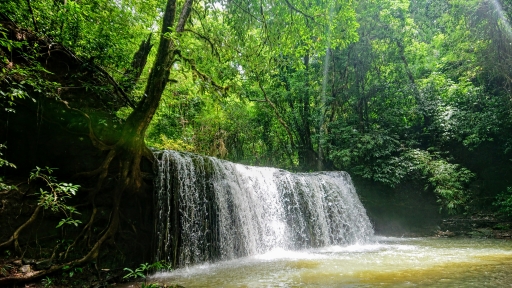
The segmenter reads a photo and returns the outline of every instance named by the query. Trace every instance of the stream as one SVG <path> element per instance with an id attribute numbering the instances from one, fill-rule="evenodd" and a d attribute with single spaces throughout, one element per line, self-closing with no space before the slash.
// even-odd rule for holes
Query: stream
<path id="1" fill-rule="evenodd" d="M 375 237 L 373 244 L 336 246 L 296 251 L 287 251 L 278 248 L 263 254 L 210 264 L 201 264 L 166 272 L 156 273 L 148 279 L 151 283 L 155 282 L 168 285 L 181 285 L 185 287 L 377 287 L 411 287 L 415 286 L 428 287 L 500 287 L 511 286 L 512 280 L 512 241 L 488 239 L 420 238 L 397 238 Z"/>

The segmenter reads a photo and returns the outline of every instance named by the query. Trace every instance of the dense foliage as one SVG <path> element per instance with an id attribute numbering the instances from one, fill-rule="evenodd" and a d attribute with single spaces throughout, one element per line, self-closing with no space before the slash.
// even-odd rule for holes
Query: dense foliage
<path id="1" fill-rule="evenodd" d="M 511 81 L 512 31 L 509 22 L 512 6 L 508 1 L 474 0 L 437 0 L 287 1 L 195 1 L 186 30 L 179 34 L 164 30 L 175 42 L 179 57 L 173 68 L 158 109 L 146 134 L 146 143 L 151 146 L 206 154 L 248 164 L 273 166 L 302 171 L 337 168 L 393 187 L 407 181 L 419 181 L 438 196 L 442 209 L 451 213 L 462 212 L 471 205 L 470 185 L 480 176 L 468 168 L 457 151 L 477 151 L 483 143 L 494 142 L 502 157 L 511 157 Z M 8 1 L 0 10 L 20 25 L 49 36 L 68 47 L 79 56 L 103 67 L 120 83 L 125 82 L 135 52 L 150 33 L 161 35 L 159 25 L 165 5 L 164 1 L 71 1 Z M 134 102 L 144 98 L 145 81 L 139 81 L 128 93 Z M 24 91 L 13 84 L 11 91 L 2 91 L 2 97 L 16 97 Z M 3 57 L 1 81 L 9 81 L 8 59 Z M 123 120 L 132 112 L 128 106 L 114 112 Z M 51 82 L 33 85 L 52 91 Z M 140 79 L 149 78 L 149 64 Z M 508 203 L 504 193 L 497 203 Z M 156 53 L 152 51 L 147 62 L 153 62 Z M 0 39 L 0 45 L 14 45 Z"/>

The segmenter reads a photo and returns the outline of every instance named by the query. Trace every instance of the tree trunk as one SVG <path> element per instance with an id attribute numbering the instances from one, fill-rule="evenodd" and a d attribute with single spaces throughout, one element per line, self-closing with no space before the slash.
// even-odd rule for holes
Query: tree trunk
<path id="1" fill-rule="evenodd" d="M 130 95 L 133 90 L 139 79 L 147 62 L 147 59 L 153 45 L 151 41 L 152 34 L 149 34 L 148 38 L 143 40 L 140 45 L 138 50 L 134 55 L 129 69 L 124 73 L 123 78 L 120 84 L 125 92 Z"/>
<path id="2" fill-rule="evenodd" d="M 172 29 L 175 21 L 176 5 L 176 0 L 168 0 L 163 19 L 162 32 L 156 58 L 149 76 L 147 85 L 144 93 L 144 97 L 134 111 L 128 117 L 123 135 L 130 138 L 130 134 L 136 136 L 134 141 L 144 141 L 144 135 L 158 107 L 164 90 L 169 79 L 170 70 L 176 59 L 177 53 L 176 47 L 172 37 L 166 37 L 165 32 L 174 32 L 179 33 L 183 32 L 185 24 L 190 14 L 193 0 L 187 0 L 183 5 L 178 24 L 175 29 Z"/>
<path id="3" fill-rule="evenodd" d="M 307 171 L 316 167 L 317 167 L 318 156 L 313 147 L 313 142 L 311 138 L 311 128 L 310 93 L 309 77 L 310 69 L 310 57 L 307 53 L 304 58 L 305 72 L 305 91 L 302 100 L 302 110 L 300 114 L 301 118 L 301 124 L 299 128 L 299 138 L 298 136 L 299 143 L 298 152 L 299 164 L 299 168 L 303 171 Z"/>
<path id="4" fill-rule="evenodd" d="M 162 31 L 156 58 L 150 74 L 143 98 L 128 117 L 122 128 L 121 134 L 116 143 L 112 144 L 103 143 L 100 139 L 96 137 L 92 128 L 90 116 L 83 112 L 79 111 L 89 122 L 89 136 L 94 146 L 102 151 L 109 151 L 99 168 L 89 172 L 81 173 L 76 176 L 96 177 L 96 186 L 90 190 L 89 199 L 95 208 L 95 196 L 99 193 L 109 193 L 113 201 L 107 228 L 97 236 L 97 240 L 86 254 L 79 258 L 65 263 L 53 265 L 46 270 L 42 270 L 22 278 L 12 277 L 7 277 L 0 279 L 0 286 L 5 284 L 26 281 L 57 271 L 66 266 L 71 267 L 92 261 L 98 257 L 102 245 L 115 236 L 121 223 L 120 207 L 124 197 L 127 197 L 127 192 L 138 193 L 145 191 L 141 164 L 143 156 L 152 160 L 152 154 L 144 142 L 145 133 L 159 105 L 163 93 L 169 78 L 170 71 L 179 53 L 172 38 L 166 36 L 166 32 L 173 32 L 180 33 L 184 31 L 184 27 L 190 14 L 193 0 L 187 0 L 183 5 L 180 17 L 176 22 L 176 0 L 168 0 L 163 17 Z M 114 171 L 116 175 L 112 178 L 118 181 L 113 190 L 103 188 L 103 184 L 109 173 Z M 94 218 L 97 213 L 93 213 L 90 218 L 89 223 L 94 223 Z M 113 163 L 118 165 L 109 171 Z M 15 233 L 14 242 L 17 236 Z"/>
<path id="5" fill-rule="evenodd" d="M 186 21 L 188 19 L 193 2 L 193 0 L 187 0 L 182 8 L 178 24 L 174 28 L 176 9 L 176 0 L 168 0 L 163 18 L 162 31 L 156 57 L 151 70 L 146 87 L 143 98 L 134 110 L 129 116 L 124 126 L 120 141 L 116 145 L 122 154 L 126 154 L 126 160 L 121 162 L 121 170 L 128 178 L 127 188 L 137 190 L 142 186 L 142 177 L 140 173 L 140 158 L 144 155 L 150 154 L 144 142 L 145 133 L 158 107 L 165 88 L 168 82 L 171 68 L 178 55 L 174 41 L 172 37 L 168 37 L 165 33 L 175 31 L 177 34 L 183 32 Z"/>

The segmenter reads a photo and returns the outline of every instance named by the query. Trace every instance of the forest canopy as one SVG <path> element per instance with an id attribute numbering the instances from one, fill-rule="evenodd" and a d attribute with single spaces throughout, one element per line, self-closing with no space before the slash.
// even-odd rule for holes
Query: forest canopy
<path id="1" fill-rule="evenodd" d="M 278 167 L 296 171 L 340 170 L 393 187 L 407 181 L 419 181 L 438 196 L 443 210 L 453 213 L 469 210 L 472 198 L 471 184 L 480 178 L 477 170 L 466 157 L 492 142 L 492 152 L 508 161 L 512 146 L 511 137 L 512 31 L 509 21 L 512 5 L 509 1 L 483 0 L 447 0 L 279 1 L 176 1 L 177 11 L 190 4 L 190 13 L 181 27 L 161 27 L 167 1 L 116 1 L 29 0 L 7 2 L 0 10 L 18 25 L 62 44 L 79 57 L 104 69 L 119 85 L 129 99 L 124 106 L 112 106 L 112 112 L 123 121 L 129 118 L 137 104 L 145 101 L 152 70 L 162 38 L 172 42 L 173 60 L 158 106 L 143 136 L 146 144 L 151 147 L 200 153 L 246 164 Z M 23 95 L 23 90 L 14 87 L 0 96 L 8 100 Z M 44 87 L 49 97 L 56 97 L 52 87 L 51 83 Z M 8 72 L 9 59 L 4 55 L 2 73 Z M 0 45 L 11 46 L 0 30 Z M 145 49 L 146 53 L 138 63 L 134 54 Z"/>

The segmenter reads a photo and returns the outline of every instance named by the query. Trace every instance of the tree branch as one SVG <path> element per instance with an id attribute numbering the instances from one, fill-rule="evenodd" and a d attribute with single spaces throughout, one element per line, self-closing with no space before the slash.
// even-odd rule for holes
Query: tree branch
<path id="1" fill-rule="evenodd" d="M 110 74 L 106 71 L 100 66 L 96 64 L 94 64 L 94 67 L 100 71 L 109 81 L 114 86 L 116 91 L 120 93 L 123 97 L 128 105 L 132 108 L 134 109 L 135 107 L 134 103 L 132 101 L 125 92 Z"/>
<path id="2" fill-rule="evenodd" d="M 289 0 L 284 0 L 288 7 L 292 10 L 304 16 L 305 17 L 314 21 L 315 20 L 314 17 L 311 16 L 305 13 L 298 9 L 289 2 Z"/>
<path id="3" fill-rule="evenodd" d="M 112 149 L 113 146 L 108 145 L 104 143 L 96 136 L 92 127 L 92 123 L 91 119 L 88 114 L 78 109 L 70 107 L 68 103 L 65 101 L 59 101 L 64 104 L 68 109 L 75 111 L 81 114 L 87 119 L 88 131 L 88 136 L 95 147 L 103 151 Z M 47 119 L 48 122 L 57 123 L 52 121 L 48 120 Z M 61 126 L 64 130 L 65 128 Z"/>
<path id="4" fill-rule="evenodd" d="M 207 82 L 211 84 L 216 88 L 222 91 L 225 91 L 229 88 L 219 85 L 221 84 L 216 83 L 212 78 L 198 70 L 194 62 L 194 60 L 183 56 L 181 53 L 181 51 L 177 50 L 176 53 L 180 58 L 184 60 L 189 64 L 191 68 L 202 80 Z"/>
<path id="5" fill-rule="evenodd" d="M 288 126 L 282 118 L 276 106 L 268 97 L 266 92 L 261 84 L 261 81 L 258 80 L 258 85 L 263 94 L 266 101 L 273 109 L 275 114 L 278 119 L 278 120 L 285 129 L 289 137 L 291 146 L 294 147 L 295 147 L 292 134 L 289 127 Z"/>
<path id="6" fill-rule="evenodd" d="M 221 60 L 220 55 L 220 54 L 215 47 L 214 43 L 207 37 L 197 32 L 190 29 L 185 29 L 182 31 L 187 32 L 189 32 L 208 42 L 212 50 L 212 53 L 216 55 L 218 57 L 219 61 Z"/>
<path id="7" fill-rule="evenodd" d="M 242 5 L 239 5 L 237 1 L 234 1 L 230 4 L 233 4 L 243 12 L 247 15 L 248 15 L 256 21 L 259 22 L 263 22 L 259 19 L 249 11 L 241 6 Z"/>
<path id="8" fill-rule="evenodd" d="M 35 31 L 39 33 L 36 21 L 34 15 L 32 7 L 30 3 L 30 0 L 26 0 L 29 10 L 29 11 L 31 15 Z"/>
<path id="9" fill-rule="evenodd" d="M 186 0 L 186 1 L 183 6 L 178 23 L 176 30 L 176 32 L 183 32 L 186 22 L 188 19 L 192 9 L 193 0 Z"/>

